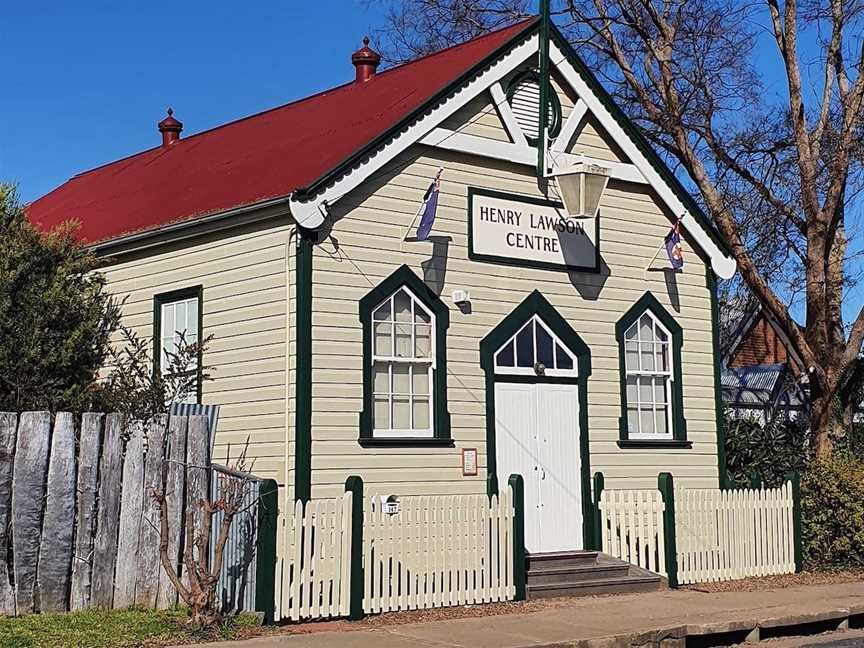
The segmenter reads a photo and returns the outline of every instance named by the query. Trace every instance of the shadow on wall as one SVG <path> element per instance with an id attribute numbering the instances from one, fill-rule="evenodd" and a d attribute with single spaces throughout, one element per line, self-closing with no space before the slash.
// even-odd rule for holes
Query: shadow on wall
<path id="1" fill-rule="evenodd" d="M 452 242 L 452 237 L 448 236 L 428 236 L 427 242 L 432 242 L 432 249 L 430 258 L 420 263 L 423 271 L 423 279 L 433 292 L 440 297 L 445 286 L 448 256 L 450 243 Z"/>
<path id="2" fill-rule="evenodd" d="M 598 255 L 599 268 L 599 272 L 584 272 L 572 271 L 568 272 L 568 277 L 571 283 L 583 299 L 592 301 L 596 301 L 600 295 L 610 274 L 610 268 L 601 255 Z"/>
<path id="3" fill-rule="evenodd" d="M 680 314 L 681 307 L 680 304 L 680 298 L 677 281 L 677 275 L 683 271 L 674 269 L 669 266 L 664 268 L 652 268 L 647 271 L 652 272 L 663 272 L 667 293 L 669 297 L 671 306 L 675 312 Z"/>

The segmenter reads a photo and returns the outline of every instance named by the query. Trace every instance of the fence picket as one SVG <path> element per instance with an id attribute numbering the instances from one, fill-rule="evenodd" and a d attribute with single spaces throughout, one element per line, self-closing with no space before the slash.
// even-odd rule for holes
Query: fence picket
<path id="1" fill-rule="evenodd" d="M 168 461 L 165 467 L 165 493 L 168 522 L 168 557 L 175 569 L 180 566 L 180 556 L 182 517 L 185 481 L 186 441 L 188 418 L 183 416 L 170 416 L 166 442 L 168 447 L 167 455 Z M 177 593 L 164 569 L 159 570 L 159 589 L 157 597 L 157 607 L 162 608 L 172 607 L 177 601 Z"/>
<path id="2" fill-rule="evenodd" d="M 91 571 L 96 519 L 99 451 L 103 419 L 103 414 L 89 412 L 83 414 L 80 434 L 78 467 L 76 488 L 78 501 L 76 522 L 76 536 L 72 567 L 70 598 L 70 610 L 79 610 L 90 606 L 91 591 Z M 2 443 L 2 423 L 0 423 L 0 443 Z M 2 551 L 2 539 L 0 539 L 0 551 Z M 0 602 L 0 612 L 3 606 Z"/>
<path id="3" fill-rule="evenodd" d="M 149 423 L 147 435 L 147 452 L 144 465 L 142 518 L 141 522 L 134 599 L 137 605 L 152 608 L 156 607 L 160 579 L 159 550 L 160 534 L 159 511 L 158 506 L 153 497 L 154 492 L 162 490 L 162 471 L 167 423 L 167 416 L 157 416 Z"/>
<path id="4" fill-rule="evenodd" d="M 0 555 L 8 557 L 11 540 L 12 512 L 13 461 L 15 447 L 18 418 L 16 414 L 2 412 L 0 416 Z M 10 581 L 7 567 L 0 570 L 0 614 L 11 616 L 15 614 L 15 592 Z M 86 594 L 89 600 L 89 589 Z"/>

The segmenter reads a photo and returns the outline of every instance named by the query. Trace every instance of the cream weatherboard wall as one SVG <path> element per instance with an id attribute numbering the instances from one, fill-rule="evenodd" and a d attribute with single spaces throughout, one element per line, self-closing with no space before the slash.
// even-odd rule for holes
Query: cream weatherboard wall
<path id="1" fill-rule="evenodd" d="M 647 272 L 645 268 L 669 229 L 671 217 L 648 186 L 611 180 L 600 206 L 601 274 L 569 273 L 471 261 L 467 255 L 467 195 L 469 186 L 541 197 L 532 168 L 418 145 L 335 205 L 332 240 L 313 248 L 312 498 L 335 496 L 349 474 L 360 474 L 372 491 L 399 495 L 485 492 L 485 384 L 479 356 L 479 342 L 534 289 L 539 289 L 590 347 L 593 372 L 587 385 L 591 471 L 603 471 L 608 488 L 655 488 L 658 472 L 671 471 L 682 485 L 715 488 L 718 480 L 711 304 L 705 265 L 689 243 L 684 240 L 685 268 L 681 273 L 668 272 L 664 252 Z M 436 291 L 451 309 L 447 340 L 448 398 L 455 448 L 362 448 L 358 443 L 358 419 L 362 404 L 362 353 L 358 301 L 404 263 Z M 620 406 L 618 352 L 614 323 L 649 289 L 683 327 L 683 376 L 684 410 L 691 449 L 622 449 L 618 447 Z M 402 240 L 427 186 L 439 167 L 443 167 L 438 211 L 432 235 L 427 243 Z M 574 152 L 582 142 L 609 159 L 621 159 L 595 121 L 589 118 L 575 138 Z M 462 477 L 460 450 L 466 447 L 479 448 L 479 476 Z M 450 295 L 456 288 L 470 291 L 472 312 L 465 315 L 451 303 Z M 476 107 L 484 112 L 484 136 L 492 138 L 489 104 L 478 100 Z"/>
<path id="2" fill-rule="evenodd" d="M 204 364 L 211 368 L 213 380 L 203 385 L 203 403 L 221 405 L 214 455 L 216 461 L 225 462 L 229 447 L 234 458 L 249 437 L 249 457 L 254 459 L 254 473 L 276 479 L 281 488 L 286 482 L 286 453 L 288 437 L 293 436 L 290 417 L 286 416 L 293 394 L 288 393 L 286 349 L 290 339 L 289 282 L 293 253 L 289 238 L 292 227 L 286 215 L 269 220 L 160 245 L 138 252 L 115 255 L 104 269 L 108 291 L 123 300 L 123 323 L 148 339 L 153 335 L 154 295 L 199 285 L 203 286 L 203 332 L 214 337 L 204 356 Z"/>

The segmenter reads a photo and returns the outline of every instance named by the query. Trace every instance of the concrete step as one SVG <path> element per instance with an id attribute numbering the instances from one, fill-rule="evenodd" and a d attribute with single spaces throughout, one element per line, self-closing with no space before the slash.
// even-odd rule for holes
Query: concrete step
<path id="1" fill-rule="evenodd" d="M 602 564 L 574 567 L 536 567 L 527 571 L 527 582 L 528 586 L 552 585 L 562 583 L 624 577 L 629 576 L 629 566 L 624 563 L 619 564 Z"/>
<path id="2" fill-rule="evenodd" d="M 628 575 L 624 576 L 595 579 L 533 585 L 529 582 L 527 589 L 527 595 L 529 599 L 563 596 L 591 596 L 613 594 L 638 593 L 656 591 L 663 589 L 663 579 L 656 575 Z"/>
<path id="3" fill-rule="evenodd" d="M 527 568 L 529 572 L 534 569 L 557 568 L 564 568 L 589 566 L 597 564 L 599 552 L 586 550 L 584 551 L 578 551 L 556 552 L 537 554 L 532 554 L 527 557 Z"/>

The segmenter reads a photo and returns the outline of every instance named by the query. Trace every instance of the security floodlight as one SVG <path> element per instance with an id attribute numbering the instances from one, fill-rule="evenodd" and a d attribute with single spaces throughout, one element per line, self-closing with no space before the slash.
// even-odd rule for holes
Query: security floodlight
<path id="1" fill-rule="evenodd" d="M 575 217 L 595 217 L 601 197 L 608 183 L 608 169 L 594 164 L 580 162 L 552 173 L 556 179 L 559 186 L 561 195 L 568 215 Z"/>

